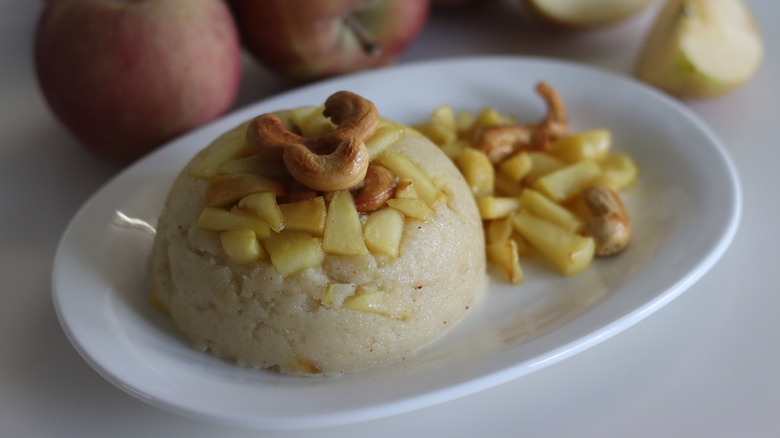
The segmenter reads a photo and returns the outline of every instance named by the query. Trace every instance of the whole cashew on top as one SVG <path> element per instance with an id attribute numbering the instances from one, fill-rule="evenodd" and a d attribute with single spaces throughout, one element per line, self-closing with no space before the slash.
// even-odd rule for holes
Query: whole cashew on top
<path id="1" fill-rule="evenodd" d="M 288 171 L 295 180 L 312 190 L 331 191 L 348 189 L 362 181 L 366 175 L 369 163 L 369 154 L 364 142 L 374 134 L 379 122 L 379 114 L 373 103 L 356 94 L 346 91 L 340 91 L 330 96 L 325 102 L 323 114 L 337 125 L 334 130 L 321 137 L 303 137 L 287 129 L 279 118 L 273 114 L 263 114 L 252 120 L 247 131 L 247 140 L 258 154 L 271 158 L 281 158 Z"/>
<path id="2" fill-rule="evenodd" d="M 598 256 L 606 256 L 616 254 L 623 250 L 630 240 L 631 228 L 627 210 L 619 195 L 607 186 L 597 185 L 585 189 L 582 194 L 584 202 L 593 217 L 585 225 L 585 234 L 594 238 L 596 249 L 594 253 Z"/>

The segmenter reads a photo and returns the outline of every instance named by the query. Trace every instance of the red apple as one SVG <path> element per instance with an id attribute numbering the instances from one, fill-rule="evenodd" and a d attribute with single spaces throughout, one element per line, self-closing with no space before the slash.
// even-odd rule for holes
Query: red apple
<path id="1" fill-rule="evenodd" d="M 231 0 L 244 44 L 250 53 L 262 64 L 285 77 L 301 81 L 307 81 L 385 65 L 394 61 L 418 36 L 427 20 L 429 8 L 429 0 L 245 0 Z"/>
<path id="2" fill-rule="evenodd" d="M 38 24 L 35 43 L 35 66 L 40 88 L 53 113 L 72 134 L 89 149 L 104 157 L 123 162 L 134 160 L 176 136 L 215 118 L 228 110 L 236 99 L 241 73 L 241 49 L 238 32 L 229 8 L 223 0 L 58 0 L 48 2 Z"/>

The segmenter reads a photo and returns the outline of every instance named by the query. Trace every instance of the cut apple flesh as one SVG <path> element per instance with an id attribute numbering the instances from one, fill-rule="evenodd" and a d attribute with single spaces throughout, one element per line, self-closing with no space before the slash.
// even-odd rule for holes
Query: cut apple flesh
<path id="1" fill-rule="evenodd" d="M 646 40 L 637 65 L 637 77 L 674 94 L 684 96 L 703 97 L 721 94 L 732 89 L 748 80 L 757 70 L 763 57 L 763 42 L 747 6 L 742 0 L 672 0 L 663 9 Z"/>
<path id="2" fill-rule="evenodd" d="M 639 11 L 653 0 L 527 0 L 531 7 L 545 18 L 553 22 L 569 26 L 590 27 L 610 24 L 631 16 Z"/>

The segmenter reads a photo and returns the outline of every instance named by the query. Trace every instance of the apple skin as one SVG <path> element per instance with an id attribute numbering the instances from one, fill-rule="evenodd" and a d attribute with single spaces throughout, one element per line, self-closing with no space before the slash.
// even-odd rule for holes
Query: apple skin
<path id="1" fill-rule="evenodd" d="M 300 82 L 305 82 L 390 64 L 412 43 L 423 29 L 428 17 L 430 5 L 429 0 L 276 0 L 230 0 L 238 23 L 244 45 L 248 51 L 258 62 L 281 76 Z M 371 39 L 381 47 L 381 53 L 376 56 L 366 54 L 345 24 L 345 19 L 350 15 L 363 25 Z"/>
<path id="2" fill-rule="evenodd" d="M 105 158 L 122 163 L 133 161 L 175 137 L 223 114 L 231 107 L 237 95 L 241 72 L 241 49 L 238 31 L 228 6 L 223 0 L 189 0 L 185 1 L 147 0 L 57 0 L 48 2 L 40 18 L 36 32 L 34 48 L 35 68 L 40 89 L 54 115 L 86 148 Z"/>

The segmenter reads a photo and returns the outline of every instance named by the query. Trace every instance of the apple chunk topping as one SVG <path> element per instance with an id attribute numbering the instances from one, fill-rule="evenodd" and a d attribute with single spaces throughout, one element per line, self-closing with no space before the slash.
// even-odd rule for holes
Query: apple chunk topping
<path id="1" fill-rule="evenodd" d="M 245 142 L 232 137 L 227 147 L 208 154 L 195 164 L 196 172 L 191 176 L 210 180 L 205 192 L 205 206 L 198 221 L 198 227 L 219 233 L 223 251 L 228 258 L 242 264 L 269 262 L 283 276 L 293 275 L 304 269 L 321 265 L 327 255 L 352 256 L 373 256 L 379 264 L 390 263 L 400 255 L 406 223 L 410 221 L 428 221 L 434 216 L 439 203 L 446 207 L 447 194 L 410 158 L 387 149 L 406 136 L 404 126 L 378 118 L 374 105 L 357 95 L 341 91 L 330 97 L 322 107 L 311 106 L 278 112 L 274 117 L 259 116 L 247 125 Z M 295 173 L 302 170 L 316 180 L 343 180 L 334 188 L 324 189 Z M 357 181 L 352 181 L 352 161 L 366 162 L 366 169 Z M 339 151 L 345 141 L 363 151 L 351 158 Z M 378 297 L 355 299 L 353 305 L 366 307 Z M 299 154 L 296 163 L 290 156 Z M 339 305 L 346 300 L 342 297 L 337 299 Z M 344 171 L 345 175 L 330 175 Z"/>

